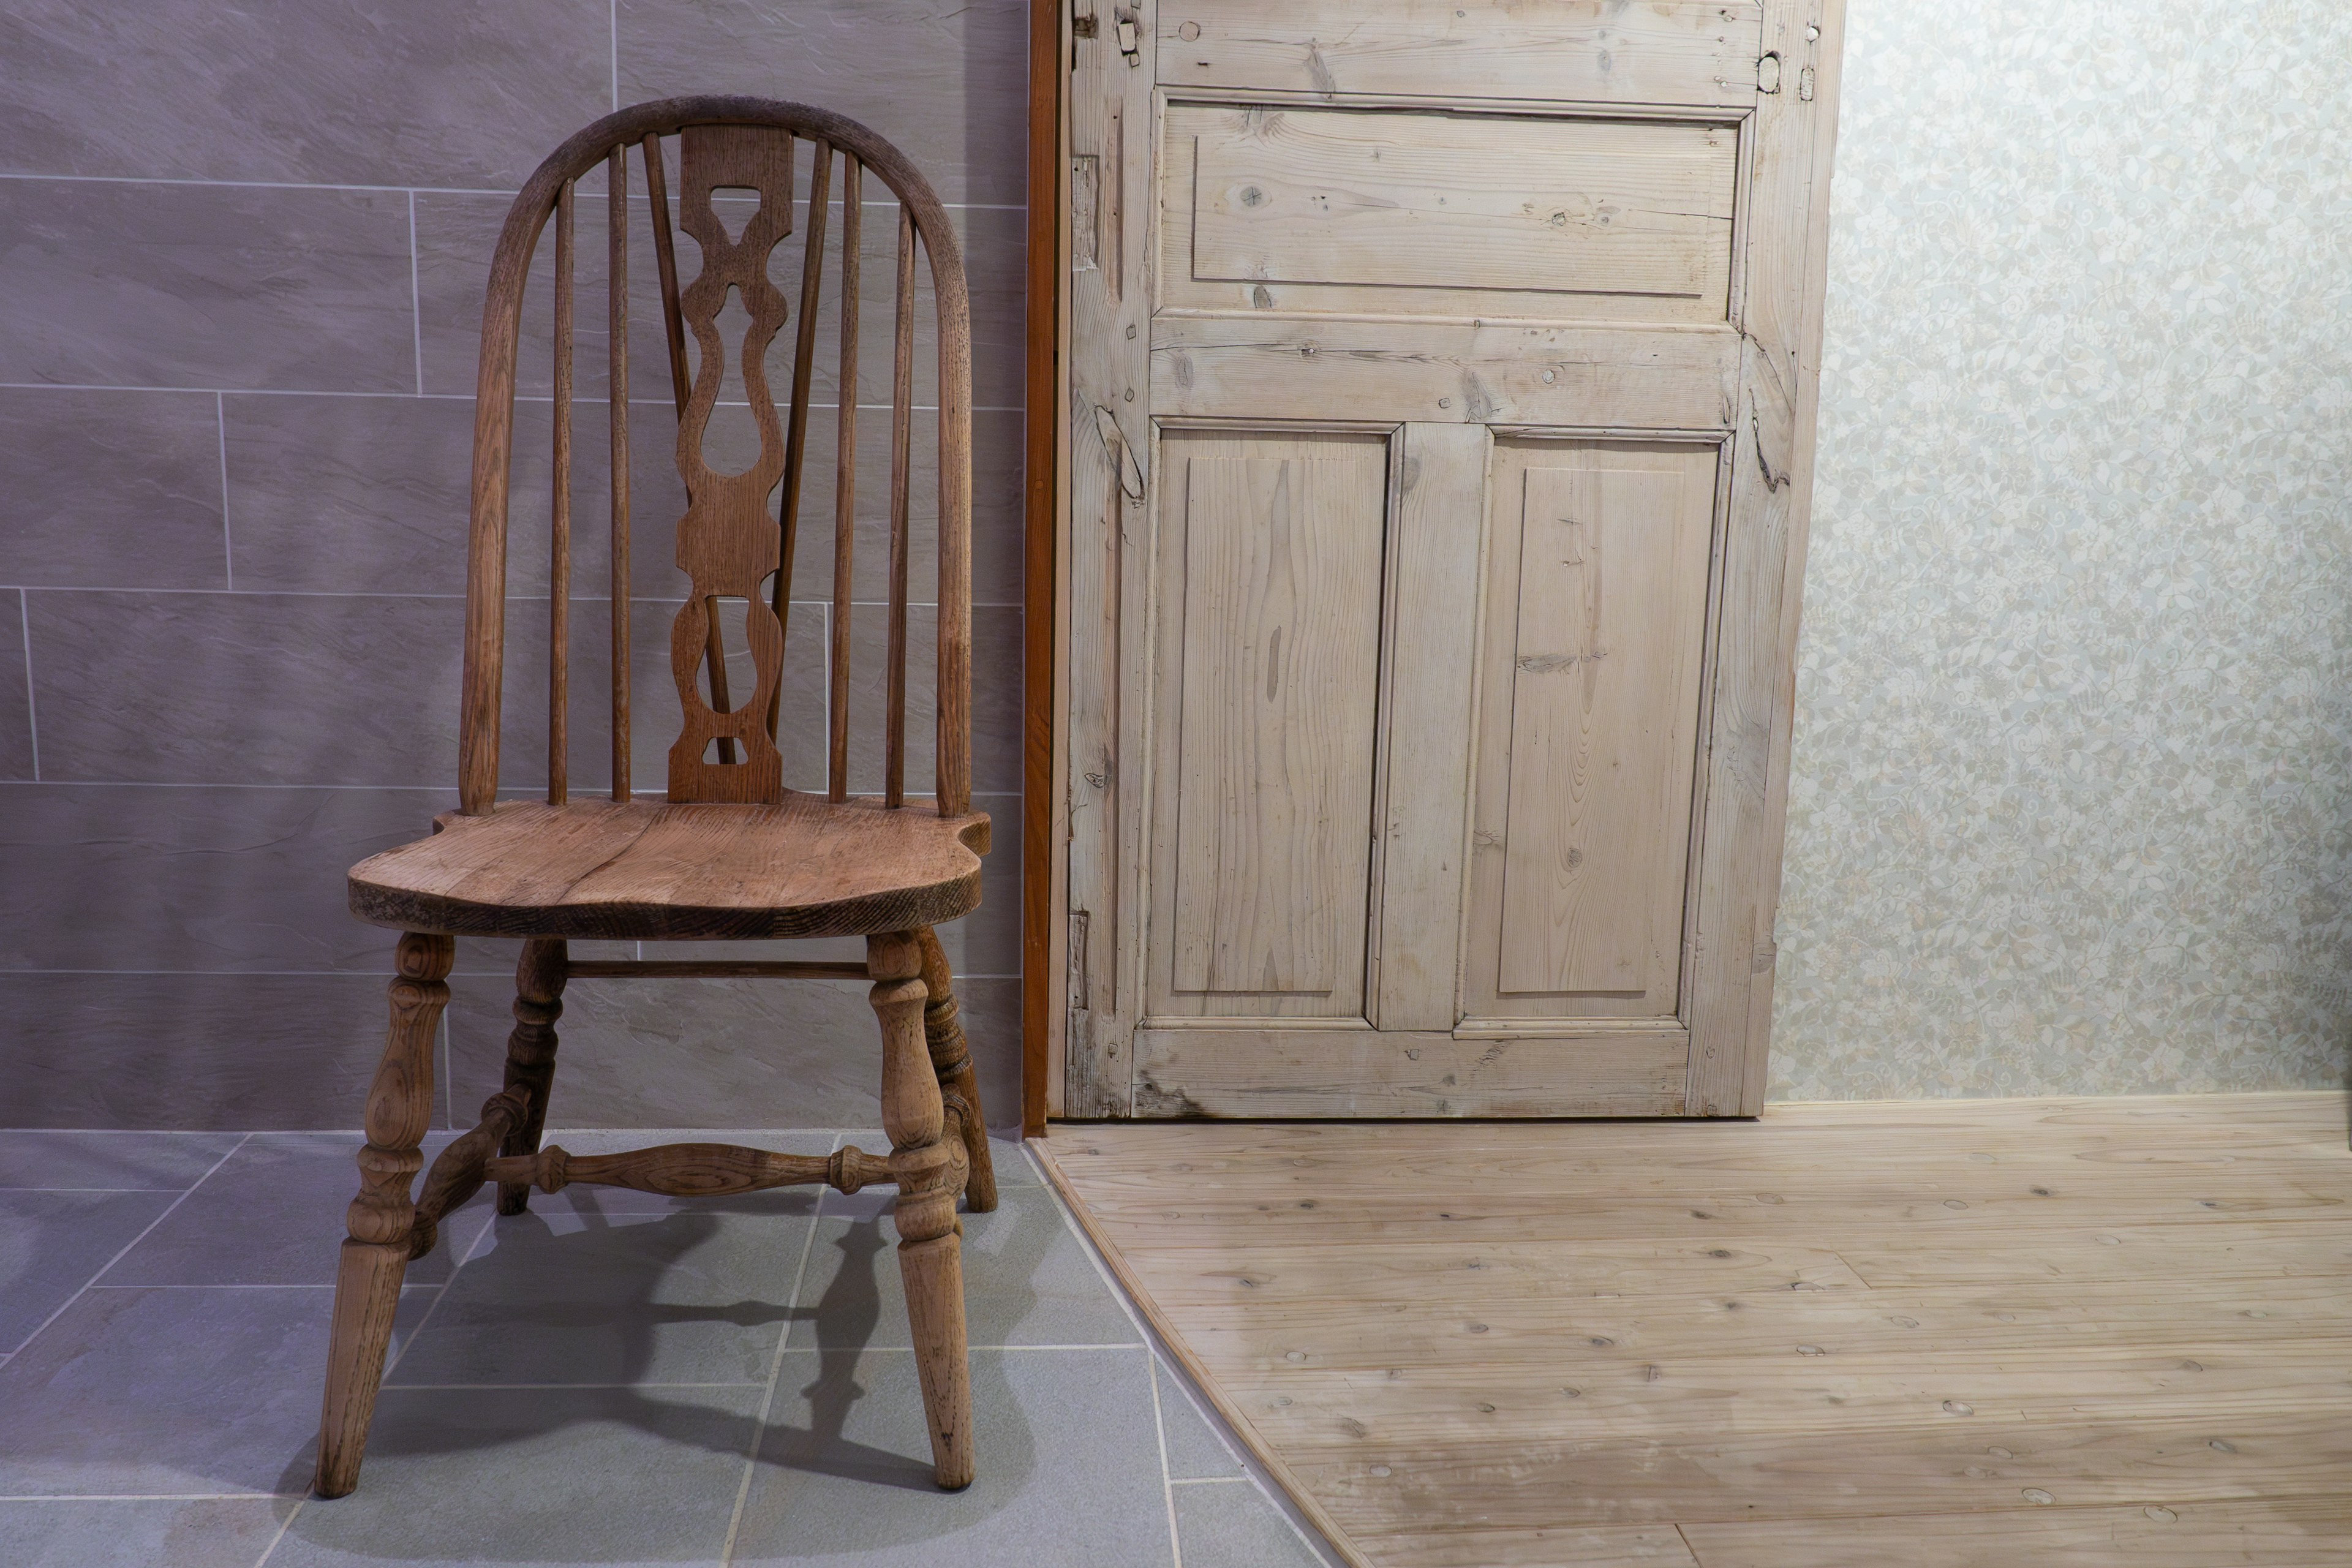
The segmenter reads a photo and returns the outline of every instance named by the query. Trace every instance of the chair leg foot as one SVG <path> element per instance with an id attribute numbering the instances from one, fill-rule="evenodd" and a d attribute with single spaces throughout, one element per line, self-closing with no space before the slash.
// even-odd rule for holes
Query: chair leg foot
<path id="1" fill-rule="evenodd" d="M 970 1485 L 975 1475 L 971 1397 L 959 1236 L 952 1231 L 926 1241 L 899 1243 L 899 1258 L 938 1485 L 953 1491 Z"/>
<path id="2" fill-rule="evenodd" d="M 938 1483 L 949 1490 L 969 1486 L 975 1473 L 967 1338 L 956 1200 L 968 1183 L 965 1145 L 947 1137 L 942 1094 L 926 1039 L 920 942 L 913 932 L 868 939 L 868 970 L 876 981 L 869 996 L 882 1028 L 884 1050 L 882 1108 L 884 1127 L 892 1140 L 891 1170 L 898 1189 L 893 1218 L 900 1238 L 899 1257 Z"/>
<path id="3" fill-rule="evenodd" d="M 350 1237 L 341 1244 L 313 1490 L 322 1498 L 341 1497 L 356 1485 L 388 1347 L 415 1220 L 411 1184 L 423 1161 L 418 1148 L 431 1122 L 435 1035 L 449 994 L 445 983 L 455 955 L 451 937 L 404 933 L 398 947 L 396 977 L 389 985 L 390 1024 L 385 1049 L 373 1079 L 365 1113 L 367 1142 L 357 1157 L 362 1184 L 346 1215 Z"/>
<path id="4" fill-rule="evenodd" d="M 332 1321 L 331 1339 L 313 1492 L 323 1500 L 343 1497 L 355 1488 L 383 1370 L 409 1249 L 406 1244 L 381 1245 L 348 1239 L 342 1242 Z"/>

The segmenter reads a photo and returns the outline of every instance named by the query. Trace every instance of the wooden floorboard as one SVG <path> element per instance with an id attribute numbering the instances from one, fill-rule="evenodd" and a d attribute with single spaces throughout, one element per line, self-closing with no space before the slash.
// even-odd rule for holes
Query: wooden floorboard
<path id="1" fill-rule="evenodd" d="M 1213 1401 L 1351 1559 L 1376 1568 L 1498 1568 L 1644 1563 L 1695 1568 L 1836 1568 L 1843 1564 L 2352 1563 L 2352 1165 L 2343 1094 L 1778 1106 L 1756 1122 L 1057 1126 L 1042 1147 L 1057 1186 Z"/>

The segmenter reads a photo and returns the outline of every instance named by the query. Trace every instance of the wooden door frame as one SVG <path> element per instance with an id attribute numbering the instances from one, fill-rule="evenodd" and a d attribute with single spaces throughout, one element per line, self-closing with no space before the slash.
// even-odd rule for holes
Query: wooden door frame
<path id="1" fill-rule="evenodd" d="M 1817 180 L 1798 256 L 1774 258 L 1792 316 L 1778 322 L 1773 342 L 1750 347 L 1788 375 L 1787 397 L 1773 434 L 1785 461 L 1774 474 L 1755 413 L 1734 436 L 1735 460 L 1760 463 L 1774 491 L 1790 492 L 1779 523 L 1778 577 L 1752 586 L 1776 598 L 1777 647 L 1769 671 L 1769 711 L 1746 715 L 1748 731 L 1762 730 L 1760 798 L 1743 825 L 1751 884 L 1738 890 L 1765 920 L 1746 952 L 1716 955 L 1724 1010 L 1747 1013 L 1741 1060 L 1694 1066 L 1687 1115 L 1754 1117 L 1762 1106 L 1777 946 L 1773 926 L 1784 844 L 1802 580 L 1809 534 L 1828 234 L 1828 184 L 1836 137 L 1845 0 L 1762 0 L 1764 47 L 1786 71 L 1781 90 L 1820 106 L 1780 160 L 1803 163 L 1808 189 Z M 1063 733 L 1059 669 L 1059 504 L 1067 454 L 1060 440 L 1067 324 L 1067 166 L 1064 100 L 1068 83 L 1067 0 L 1030 0 L 1026 304 L 1022 900 L 1022 1121 L 1026 1135 L 1046 1131 L 1063 954 L 1055 912 L 1063 870 L 1055 766 Z M 1707 849 L 1704 829 L 1693 836 L 1695 858 Z M 1755 284 L 1752 251 L 1743 269 L 1743 285 Z"/>
<path id="2" fill-rule="evenodd" d="M 1023 780 L 1021 869 L 1021 1101 L 1024 1135 L 1043 1136 L 1046 1126 L 1053 975 L 1052 913 L 1055 901 L 1054 762 L 1060 728 L 1055 700 L 1058 464 L 1063 268 L 1062 99 L 1066 78 L 1062 24 L 1068 0 L 1030 0 L 1028 160 L 1025 291 Z"/>

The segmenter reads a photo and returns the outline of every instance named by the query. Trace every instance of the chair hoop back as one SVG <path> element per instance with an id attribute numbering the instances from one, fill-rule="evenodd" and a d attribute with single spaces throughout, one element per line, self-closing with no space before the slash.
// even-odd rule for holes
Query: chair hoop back
<path id="1" fill-rule="evenodd" d="M 478 393 L 460 744 L 461 811 L 478 816 L 494 808 L 499 779 L 510 479 L 525 284 L 543 231 L 554 222 L 553 479 L 551 515 L 548 800 L 567 799 L 575 185 L 601 165 L 606 174 L 611 489 L 612 798 L 630 798 L 629 151 L 637 149 L 646 179 L 687 509 L 677 527 L 677 563 L 688 584 L 672 627 L 670 665 L 685 719 L 667 759 L 670 800 L 774 803 L 784 794 L 778 736 L 792 585 L 831 208 L 839 210 L 834 570 L 827 664 L 826 795 L 848 798 L 861 267 L 866 174 L 876 176 L 898 203 L 890 440 L 889 550 L 882 792 L 889 806 L 905 804 L 909 527 L 918 250 L 932 280 L 937 352 L 936 810 L 947 816 L 969 812 L 971 403 L 970 307 L 959 245 L 938 197 L 905 154 L 862 124 L 819 108 L 750 97 L 688 97 L 642 103 L 607 116 L 574 135 L 539 166 L 509 209 L 495 252 L 485 302 Z M 796 308 L 769 279 L 770 257 L 795 227 L 795 140 L 814 144 L 791 377 L 782 418 L 766 374 L 767 353 Z M 738 369 L 759 440 L 758 458 L 741 472 L 721 472 L 706 459 L 704 443 L 730 363 Z M 738 600 L 754 680 L 739 703 L 730 699 L 720 605 Z M 679 178 L 677 224 L 700 248 L 700 272 L 679 286 L 663 139 L 674 137 Z M 758 206 L 732 235 L 719 209 L 741 192 L 757 195 Z M 749 319 L 738 342 L 726 342 L 720 321 L 733 300 Z"/>

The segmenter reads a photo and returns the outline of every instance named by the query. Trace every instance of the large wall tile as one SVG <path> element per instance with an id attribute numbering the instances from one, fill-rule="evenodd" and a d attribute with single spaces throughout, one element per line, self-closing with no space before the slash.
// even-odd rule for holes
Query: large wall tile
<path id="1" fill-rule="evenodd" d="M 236 584 L 239 589 L 462 594 L 466 588 L 475 416 L 471 398 L 233 395 L 224 399 L 225 447 Z M 543 595 L 550 577 L 546 542 L 551 469 L 551 405 L 526 400 L 517 405 L 510 475 L 509 592 Z M 604 593 L 609 531 L 604 405 L 582 403 L 574 406 L 573 591 Z"/>
<path id="2" fill-rule="evenodd" d="M 365 975 L 0 973 L 0 1016 L 7 1018 L 7 1121 L 25 1127 L 289 1130 L 356 1126 L 385 1037 L 385 977 Z"/>
<path id="3" fill-rule="evenodd" d="M 550 1121 L 567 1127 L 701 1127 L 871 1125 L 878 1114 L 880 1037 L 863 983 L 758 980 L 651 980 L 577 982 L 566 990 L 556 1079 L 550 1100 Z M 468 1108 L 500 1087 L 512 993 L 510 982 L 492 975 L 455 979 L 450 1014 L 451 1103 Z M 984 1109 L 992 1126 L 1018 1123 L 1019 990 L 1017 982 L 977 980 L 960 984 L 961 1015 L 979 1072 Z"/>
<path id="4" fill-rule="evenodd" d="M 1017 0 L 828 0 L 782 6 L 761 0 L 621 0 L 617 9 L 619 89 L 624 102 L 695 91 L 750 93 L 821 105 L 857 119 L 906 151 L 946 201 L 1021 205 L 1025 192 L 1026 7 Z"/>
<path id="5" fill-rule="evenodd" d="M 236 5 L 160 4 L 127 9 L 57 0 L 12 5 L 0 54 L 0 165 L 12 173 L 394 185 L 518 186 L 546 151 L 610 108 L 610 16 L 604 0 L 504 0 L 488 6 L 463 0 L 250 0 Z"/>
<path id="6" fill-rule="evenodd" d="M 0 591 L 0 779 L 20 780 L 35 777 L 35 741 L 24 632 L 23 598 L 20 594 Z"/>
<path id="7" fill-rule="evenodd" d="M 0 388 L 0 583 L 47 586 L 212 588 L 225 586 L 227 557 L 223 529 L 217 401 L 208 394 Z"/>
<path id="8" fill-rule="evenodd" d="M 181 595 L 40 592 L 29 595 L 36 698 L 46 740 L 42 775 L 49 779 L 429 786 L 454 778 L 463 607 L 460 599 L 227 594 Z"/>
<path id="9" fill-rule="evenodd" d="M 455 804 L 455 788 L 392 791 L 13 784 L 0 786 L 0 874 L 9 891 L 0 909 L 0 970 L 385 971 L 391 934 L 365 925 L 346 912 L 345 872 L 355 861 L 429 832 L 432 815 Z"/>
<path id="10" fill-rule="evenodd" d="M 0 381 L 111 385 L 387 391 L 415 391 L 415 357 L 407 197 L 404 193 L 80 181 L 0 180 L 0 289 L 11 305 L 0 317 Z"/>

